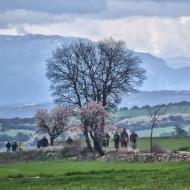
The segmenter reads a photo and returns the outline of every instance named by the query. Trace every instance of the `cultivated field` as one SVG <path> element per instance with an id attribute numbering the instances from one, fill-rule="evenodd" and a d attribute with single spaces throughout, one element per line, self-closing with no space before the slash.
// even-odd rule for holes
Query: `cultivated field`
<path id="1" fill-rule="evenodd" d="M 136 190 L 140 189 L 147 190 L 190 190 L 190 162 L 176 163 L 167 163 L 151 164 L 137 163 L 115 162 L 96 162 L 98 161 L 90 162 L 66 161 L 45 161 L 43 162 L 36 162 L 5 165 L 1 165 L 0 170 L 0 190 L 92 190 Z"/>

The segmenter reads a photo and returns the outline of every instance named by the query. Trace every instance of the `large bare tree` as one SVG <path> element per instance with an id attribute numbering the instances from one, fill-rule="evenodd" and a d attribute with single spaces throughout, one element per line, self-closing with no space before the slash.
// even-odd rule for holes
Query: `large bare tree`
<path id="1" fill-rule="evenodd" d="M 69 119 L 70 115 L 71 115 L 69 110 L 64 108 L 58 107 L 53 108 L 50 112 L 46 109 L 41 109 L 37 111 L 36 115 L 38 131 L 49 134 L 50 139 L 50 143 L 53 147 L 54 141 L 68 126 Z"/>
<path id="2" fill-rule="evenodd" d="M 53 52 L 52 58 L 48 60 L 47 76 L 51 83 L 51 88 L 54 96 L 57 103 L 68 106 L 81 107 L 86 103 L 92 101 L 96 101 L 101 102 L 103 106 L 106 106 L 106 109 L 115 109 L 120 100 L 122 94 L 126 94 L 136 92 L 137 89 L 142 83 L 145 78 L 145 71 L 140 66 L 141 61 L 133 52 L 127 49 L 123 41 L 117 41 L 111 38 L 108 38 L 95 43 L 87 41 L 82 41 L 80 40 L 68 45 L 64 45 L 60 48 L 57 48 L 55 52 Z M 88 137 L 89 133 L 86 127 L 86 139 L 89 149 L 91 149 Z"/>

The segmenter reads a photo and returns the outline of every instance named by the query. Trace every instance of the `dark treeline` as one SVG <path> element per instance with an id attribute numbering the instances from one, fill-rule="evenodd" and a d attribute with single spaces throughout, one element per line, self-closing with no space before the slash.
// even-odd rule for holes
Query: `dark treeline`
<path id="1" fill-rule="evenodd" d="M 166 106 L 168 108 L 174 106 L 190 106 L 190 102 L 186 101 L 180 101 L 182 102 L 173 103 L 165 104 L 161 104 L 153 106 L 147 105 L 141 107 L 135 106 L 134 106 L 131 108 L 130 109 L 126 107 L 122 107 L 118 110 L 121 111 L 136 110 L 144 109 L 156 107 L 165 107 Z"/>

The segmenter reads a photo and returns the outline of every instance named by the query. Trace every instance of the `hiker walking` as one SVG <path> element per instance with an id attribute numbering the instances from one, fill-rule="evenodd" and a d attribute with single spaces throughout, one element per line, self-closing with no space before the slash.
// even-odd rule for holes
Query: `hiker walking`
<path id="1" fill-rule="evenodd" d="M 121 134 L 121 146 L 123 147 L 127 147 L 128 146 L 128 142 L 129 138 L 128 133 L 127 133 L 125 128 L 124 128 Z"/>
<path id="2" fill-rule="evenodd" d="M 130 136 L 130 140 L 132 143 L 133 150 L 134 149 L 136 149 L 136 144 L 138 136 L 135 132 L 136 131 L 132 131 L 132 134 Z"/>
<path id="3" fill-rule="evenodd" d="M 106 131 L 106 134 L 104 134 L 101 142 L 102 146 L 106 148 L 109 146 L 109 141 L 110 137 L 108 133 Z"/>
<path id="4" fill-rule="evenodd" d="M 11 143 L 8 141 L 6 144 L 7 152 L 10 152 L 11 147 Z"/>
<path id="5" fill-rule="evenodd" d="M 110 135 L 106 132 L 105 138 L 106 142 L 106 147 L 110 147 L 109 146 Z"/>
<path id="6" fill-rule="evenodd" d="M 23 149 L 23 144 L 20 142 L 18 146 L 19 151 L 21 152 Z"/>
<path id="7" fill-rule="evenodd" d="M 115 149 L 118 149 L 119 148 L 119 144 L 120 138 L 118 131 L 116 131 L 114 135 L 114 136 Z"/>
<path id="8" fill-rule="evenodd" d="M 12 144 L 11 149 L 12 147 L 12 152 L 16 152 L 18 148 L 18 145 L 16 141 L 15 140 Z"/>
<path id="9" fill-rule="evenodd" d="M 73 143 L 73 139 L 69 136 L 67 140 L 66 141 L 67 144 L 71 145 Z"/>

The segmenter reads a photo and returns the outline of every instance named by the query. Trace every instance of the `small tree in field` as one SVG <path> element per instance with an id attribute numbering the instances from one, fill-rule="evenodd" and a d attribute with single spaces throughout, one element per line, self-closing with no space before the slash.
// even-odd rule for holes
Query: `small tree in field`
<path id="1" fill-rule="evenodd" d="M 89 131 L 89 132 L 94 144 L 94 149 L 102 156 L 104 155 L 104 151 L 102 150 L 101 141 L 102 131 L 105 131 L 101 129 L 104 128 L 105 121 L 108 116 L 108 114 L 104 106 L 103 108 L 102 104 L 95 101 L 92 101 L 81 108 L 80 111 L 81 120 L 84 126 L 84 134 L 86 130 Z"/>
<path id="2" fill-rule="evenodd" d="M 152 106 L 154 107 L 149 107 L 148 109 L 148 113 L 151 119 L 150 121 L 151 125 L 151 129 L 150 140 L 150 151 L 152 154 L 153 150 L 153 129 L 157 126 L 160 121 L 160 115 L 163 115 L 166 111 L 166 107 L 156 106 Z"/>
<path id="3" fill-rule="evenodd" d="M 54 141 L 67 127 L 69 120 L 70 115 L 70 111 L 67 109 L 66 109 L 59 107 L 54 107 L 56 108 L 52 109 L 49 113 L 47 109 L 42 109 L 38 110 L 36 115 L 37 121 L 37 126 L 39 130 L 40 131 L 49 135 L 50 139 L 50 143 L 53 147 L 54 143 Z"/>
<path id="4" fill-rule="evenodd" d="M 180 126 L 176 125 L 175 128 L 175 130 L 176 136 L 181 137 L 187 136 L 188 134 L 189 133 L 185 130 L 184 130 L 182 126 Z"/>

